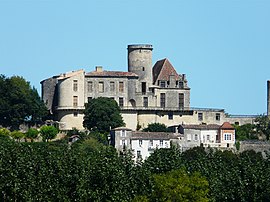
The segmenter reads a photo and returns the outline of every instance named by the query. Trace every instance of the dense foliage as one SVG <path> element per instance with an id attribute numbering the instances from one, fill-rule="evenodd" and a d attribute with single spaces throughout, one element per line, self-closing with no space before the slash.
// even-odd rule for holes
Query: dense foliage
<path id="1" fill-rule="evenodd" d="M 117 127 L 124 126 L 124 123 L 122 117 L 120 113 L 120 109 L 116 101 L 112 99 L 103 97 L 99 97 L 99 98 L 92 99 L 89 103 L 86 104 L 86 107 L 84 113 L 84 119 L 83 123 L 84 127 L 85 127 L 90 130 L 95 130 L 104 133 L 109 133 L 110 130 Z"/>
<path id="2" fill-rule="evenodd" d="M 240 141 L 242 140 L 246 140 L 259 139 L 269 140 L 270 134 L 270 120 L 268 116 L 262 115 L 256 118 L 253 124 L 250 123 L 241 125 L 242 126 L 236 125 L 234 125 L 234 127 L 236 131 L 236 139 Z"/>
<path id="3" fill-rule="evenodd" d="M 167 132 L 169 131 L 166 125 L 161 123 L 149 123 L 147 127 L 142 130 L 145 132 Z"/>
<path id="4" fill-rule="evenodd" d="M 9 78 L 5 77 L 4 75 L 0 75 L 0 117 L 0 125 L 6 127 L 10 127 L 13 129 L 18 129 L 20 124 L 26 123 L 33 124 L 39 123 L 43 117 L 47 115 L 47 110 L 44 104 L 40 98 L 36 89 L 31 87 L 29 82 L 27 82 L 24 78 L 17 76 L 13 76 Z"/>
<path id="5" fill-rule="evenodd" d="M 57 128 L 53 127 L 55 126 L 49 126 L 45 125 L 40 128 L 40 133 L 44 142 L 45 141 L 51 140 L 55 138 L 58 132 Z"/>
<path id="6" fill-rule="evenodd" d="M 25 137 L 30 139 L 31 141 L 32 143 L 33 141 L 33 140 L 37 138 L 39 133 L 39 132 L 37 129 L 33 128 L 29 128 L 27 132 L 25 133 Z"/>
<path id="7" fill-rule="evenodd" d="M 128 151 L 118 154 L 115 149 L 100 142 L 95 135 L 86 136 L 82 139 L 70 145 L 64 140 L 60 142 L 18 142 L 5 135 L 6 131 L 0 136 L 0 201 L 209 201 L 270 201 L 270 156 L 263 158 L 261 154 L 253 151 L 248 151 L 238 154 L 228 151 L 214 151 L 198 147 L 181 153 L 178 147 L 156 150 L 146 161 L 135 164 L 132 160 L 132 154 Z"/>
<path id="8" fill-rule="evenodd" d="M 270 120 L 268 116 L 260 116 L 256 118 L 255 122 L 256 130 L 259 135 L 263 135 L 265 136 L 267 140 L 269 140 L 270 134 Z"/>

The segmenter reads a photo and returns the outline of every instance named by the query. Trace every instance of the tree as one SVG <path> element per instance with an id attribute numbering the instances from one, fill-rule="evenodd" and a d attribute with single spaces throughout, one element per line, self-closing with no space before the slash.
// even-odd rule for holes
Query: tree
<path id="1" fill-rule="evenodd" d="M 111 130 L 110 129 L 118 127 L 123 126 L 125 125 L 123 121 L 122 117 L 120 114 L 120 109 L 115 100 L 108 98 L 103 97 L 99 97 L 99 98 L 92 99 L 87 105 L 86 103 L 86 108 L 84 112 L 84 117 L 83 126 L 90 130 L 96 130 L 102 133 L 107 133 Z"/>
<path id="2" fill-rule="evenodd" d="M 6 128 L 0 128 L 0 135 L 6 136 L 10 136 L 11 133 L 10 130 L 9 130 Z"/>
<path id="3" fill-rule="evenodd" d="M 18 76 L 14 76 L 7 79 L 4 75 L 0 75 L 0 96 L 1 94 L 0 101 L 0 125 L 6 127 L 10 127 L 13 129 L 18 129 L 20 124 L 27 122 L 31 124 L 34 124 L 41 120 L 45 116 L 47 112 L 45 105 L 40 98 L 38 94 L 36 89 L 31 87 L 29 82 L 28 82 L 23 78 Z"/>
<path id="4" fill-rule="evenodd" d="M 152 123 L 148 124 L 147 128 L 144 128 L 143 131 L 146 132 L 167 132 L 169 131 L 165 124 L 159 123 Z"/>
<path id="5" fill-rule="evenodd" d="M 209 185 L 205 177 L 203 177 L 197 172 L 192 174 L 188 174 L 184 169 L 177 169 L 179 170 L 174 170 L 164 174 L 158 175 L 154 175 L 153 178 L 154 183 L 153 190 L 149 198 L 149 201 L 158 201 L 162 202 L 171 201 L 194 202 L 206 202 L 210 200 L 206 197 L 209 191 Z M 146 201 L 145 197 L 140 197 Z"/>
<path id="6" fill-rule="evenodd" d="M 31 142 L 33 142 L 33 139 L 37 138 L 37 137 L 39 133 L 39 131 L 37 129 L 33 128 L 28 128 L 30 129 L 26 132 L 25 136 L 27 136 L 25 137 L 31 139 Z"/>
<path id="7" fill-rule="evenodd" d="M 154 151 L 145 161 L 143 165 L 146 169 L 151 171 L 151 173 L 160 174 L 160 173 L 164 173 L 169 171 L 178 169 L 182 166 L 181 157 L 181 153 L 180 149 L 176 146 L 172 145 L 172 147 L 170 148 L 163 148 L 154 150 Z"/>
<path id="8" fill-rule="evenodd" d="M 19 131 L 16 130 L 11 132 L 11 136 L 14 140 L 15 139 L 20 142 L 20 140 L 24 137 L 24 133 L 23 133 Z"/>
<path id="9" fill-rule="evenodd" d="M 258 117 L 255 120 L 255 127 L 257 131 L 260 135 L 265 135 L 267 140 L 269 140 L 270 134 L 270 120 L 268 116 L 263 115 Z"/>
<path id="10" fill-rule="evenodd" d="M 242 126 L 236 125 L 234 125 L 234 127 L 236 131 L 236 139 L 242 141 L 240 140 L 253 139 L 258 139 L 255 129 L 255 125 L 253 124 L 247 123 L 249 124 L 240 125 Z"/>
<path id="11" fill-rule="evenodd" d="M 47 143 L 47 141 L 55 138 L 58 132 L 58 130 L 53 126 L 42 126 L 40 130 L 41 135 L 43 139 L 43 141 L 46 141 Z"/>

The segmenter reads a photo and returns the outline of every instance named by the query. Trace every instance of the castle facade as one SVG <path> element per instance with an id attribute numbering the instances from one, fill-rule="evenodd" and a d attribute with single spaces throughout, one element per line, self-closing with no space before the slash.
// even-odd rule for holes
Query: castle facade
<path id="1" fill-rule="evenodd" d="M 152 45 L 147 44 L 137 45 L 128 45 L 128 72 L 104 70 L 102 66 L 97 66 L 95 70 L 87 73 L 83 70 L 79 70 L 61 74 L 52 77 L 41 81 L 42 89 L 42 98 L 51 114 L 54 120 L 58 122 L 60 130 L 71 130 L 72 128 L 83 129 L 83 112 L 85 104 L 94 98 L 101 97 L 107 97 L 116 100 L 121 109 L 121 114 L 127 127 L 133 130 L 146 127 L 150 123 L 156 122 L 171 126 L 182 124 L 219 124 L 226 122 L 241 124 L 253 122 L 254 117 L 246 116 L 228 116 L 223 109 L 210 109 L 194 108 L 190 107 L 190 89 L 188 85 L 188 81 L 185 74 L 179 74 L 167 58 L 157 61 L 152 67 Z"/>

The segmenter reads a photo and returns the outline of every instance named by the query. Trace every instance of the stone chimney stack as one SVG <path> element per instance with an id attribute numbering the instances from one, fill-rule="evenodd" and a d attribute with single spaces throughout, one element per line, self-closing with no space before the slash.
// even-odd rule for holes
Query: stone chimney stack
<path id="1" fill-rule="evenodd" d="M 267 116 L 270 116 L 270 80 L 268 80 L 267 83 Z"/>
<path id="2" fill-rule="evenodd" d="M 102 72 L 103 71 L 103 67 L 101 66 L 96 66 L 96 72 Z"/>

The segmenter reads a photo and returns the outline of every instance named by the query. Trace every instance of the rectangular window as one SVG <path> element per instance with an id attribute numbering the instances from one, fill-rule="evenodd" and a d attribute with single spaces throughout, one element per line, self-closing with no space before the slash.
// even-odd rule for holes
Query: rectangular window
<path id="1" fill-rule="evenodd" d="M 224 140 L 231 140 L 232 139 L 232 135 L 229 133 L 225 133 L 224 136 Z"/>
<path id="2" fill-rule="evenodd" d="M 73 91 L 76 92 L 78 91 L 78 80 L 73 80 Z"/>
<path id="3" fill-rule="evenodd" d="M 87 91 L 89 92 L 93 92 L 93 82 L 92 81 L 88 81 L 87 86 Z"/>
<path id="4" fill-rule="evenodd" d="M 173 112 L 169 112 L 168 114 L 168 118 L 169 120 L 173 120 Z"/>
<path id="5" fill-rule="evenodd" d="M 184 88 L 184 84 L 181 80 L 179 83 L 179 88 L 182 89 Z"/>
<path id="6" fill-rule="evenodd" d="M 123 147 L 127 146 L 126 145 L 126 142 L 123 138 L 122 143 Z"/>
<path id="7" fill-rule="evenodd" d="M 145 94 L 146 92 L 146 82 L 142 82 L 142 94 Z"/>
<path id="8" fill-rule="evenodd" d="M 110 92 L 114 92 L 115 90 L 115 82 L 110 82 Z"/>
<path id="9" fill-rule="evenodd" d="M 149 140 L 151 141 L 149 143 L 151 148 L 153 145 L 153 140 Z"/>
<path id="10" fill-rule="evenodd" d="M 203 113 L 198 113 L 198 121 L 202 121 L 203 119 Z"/>
<path id="11" fill-rule="evenodd" d="M 216 121 L 220 121 L 220 113 L 216 113 Z"/>
<path id="12" fill-rule="evenodd" d="M 160 140 L 160 146 L 163 147 L 163 140 Z"/>
<path id="13" fill-rule="evenodd" d="M 125 137 L 126 136 L 126 132 L 127 131 L 123 130 L 121 132 L 121 137 Z"/>
<path id="14" fill-rule="evenodd" d="M 210 141 L 210 135 L 207 135 L 207 141 Z"/>
<path id="15" fill-rule="evenodd" d="M 164 81 L 160 81 L 160 87 L 165 88 L 166 86 L 166 82 Z"/>
<path id="16" fill-rule="evenodd" d="M 137 152 L 137 158 L 141 158 L 142 156 L 141 155 L 141 151 L 139 149 Z"/>
<path id="17" fill-rule="evenodd" d="M 73 106 L 76 107 L 78 106 L 78 96 L 73 96 Z"/>
<path id="18" fill-rule="evenodd" d="M 142 140 L 139 140 L 139 146 L 143 145 L 142 144 Z"/>
<path id="19" fill-rule="evenodd" d="M 99 82 L 99 92 L 104 92 L 104 82 Z"/>
<path id="20" fill-rule="evenodd" d="M 143 100 L 143 105 L 144 107 L 148 107 L 148 97 L 144 97 Z"/>
<path id="21" fill-rule="evenodd" d="M 124 92 L 124 83 L 123 82 L 119 82 L 119 92 Z"/>
<path id="22" fill-rule="evenodd" d="M 194 136 L 194 140 L 197 141 L 198 141 L 198 135 L 196 133 Z"/>
<path id="23" fill-rule="evenodd" d="M 121 96 L 119 99 L 119 106 L 122 107 L 124 106 L 124 100 Z"/>
<path id="24" fill-rule="evenodd" d="M 165 97 L 165 93 L 161 93 L 160 96 L 160 107 L 164 108 L 165 106 L 166 98 Z"/>
<path id="25" fill-rule="evenodd" d="M 78 117 L 78 112 L 74 112 L 73 115 L 74 117 Z"/>
<path id="26" fill-rule="evenodd" d="M 183 110 L 184 108 L 184 93 L 179 93 L 179 109 Z"/>

